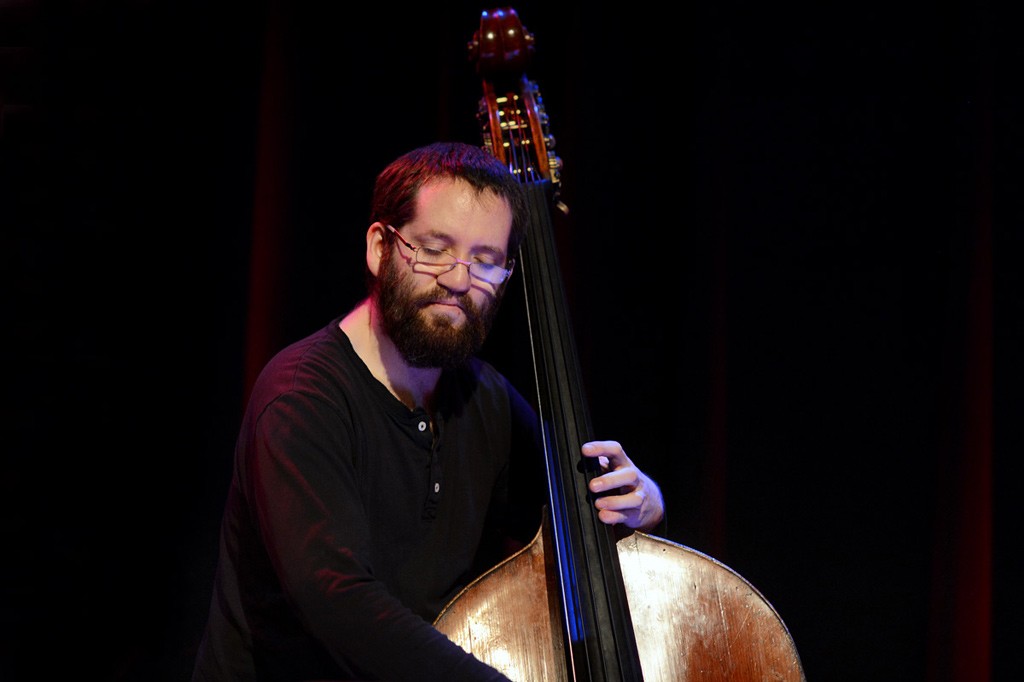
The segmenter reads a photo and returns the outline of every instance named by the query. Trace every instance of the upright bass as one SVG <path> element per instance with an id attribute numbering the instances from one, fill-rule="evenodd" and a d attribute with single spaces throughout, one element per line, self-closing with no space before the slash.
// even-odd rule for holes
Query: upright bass
<path id="1" fill-rule="evenodd" d="M 802 682 L 806 679 L 792 637 L 776 611 L 760 592 L 731 568 L 694 549 L 636 530 L 623 537 L 598 520 L 587 482 L 600 472 L 580 455 L 580 448 L 592 435 L 552 227 L 552 211 L 557 207 L 561 167 L 539 88 L 524 72 L 535 49 L 534 37 L 523 26 L 513 8 L 482 12 L 480 27 L 468 46 L 484 85 L 478 113 L 483 145 L 509 166 L 525 186 L 531 209 L 531 225 L 517 262 L 521 264 L 548 475 L 549 505 L 539 532 L 527 547 L 484 574 L 454 598 L 436 619 L 435 626 L 462 647 L 515 680 L 588 682 L 772 680 Z"/>

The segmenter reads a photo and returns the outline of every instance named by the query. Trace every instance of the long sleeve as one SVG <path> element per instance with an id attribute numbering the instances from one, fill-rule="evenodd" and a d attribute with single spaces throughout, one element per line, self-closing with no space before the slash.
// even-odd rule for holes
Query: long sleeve
<path id="1" fill-rule="evenodd" d="M 495 532 L 530 530 L 530 509 L 540 510 L 533 495 L 543 486 L 524 485 L 532 494 L 509 494 L 523 480 L 521 462 L 533 462 L 537 434 L 531 434 L 531 410 L 500 374 L 484 363 L 446 376 L 433 434 L 425 411 L 408 409 L 368 372 L 336 326 L 332 325 L 283 351 L 266 366 L 253 390 L 236 445 L 234 473 L 222 524 L 221 553 L 209 620 L 194 679 L 500 680 L 507 679 L 451 642 L 431 625 L 441 608 L 483 569 L 481 556 L 491 548 Z"/>

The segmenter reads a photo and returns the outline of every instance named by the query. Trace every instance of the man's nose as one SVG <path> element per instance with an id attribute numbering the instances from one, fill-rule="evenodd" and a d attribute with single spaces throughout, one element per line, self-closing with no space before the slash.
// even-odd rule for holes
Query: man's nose
<path id="1" fill-rule="evenodd" d="M 452 269 L 438 275 L 437 279 L 440 284 L 451 291 L 458 292 L 464 292 L 469 290 L 471 286 L 472 277 L 469 271 L 469 263 L 465 261 L 459 260 L 453 265 Z"/>

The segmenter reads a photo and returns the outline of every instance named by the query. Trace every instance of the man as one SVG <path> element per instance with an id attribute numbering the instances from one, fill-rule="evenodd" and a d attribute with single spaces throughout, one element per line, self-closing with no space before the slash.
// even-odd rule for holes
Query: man
<path id="1" fill-rule="evenodd" d="M 253 389 L 237 442 L 234 470 L 222 526 L 220 557 L 208 625 L 196 664 L 194 680 L 505 680 L 503 675 L 463 651 L 430 624 L 457 591 L 507 553 L 509 539 L 523 544 L 538 530 L 545 496 L 537 419 L 527 402 L 493 367 L 475 357 L 494 319 L 526 228 L 527 214 L 521 185 L 499 161 L 477 146 L 442 142 L 409 152 L 390 164 L 377 178 L 365 245 L 369 296 L 348 313 L 313 335 L 286 348 L 268 363 Z M 648 531 L 663 519 L 663 498 L 655 483 L 638 470 L 615 441 L 586 443 L 581 454 L 607 462 L 607 471 L 592 481 L 593 491 L 614 491 L 596 502 L 602 522 Z"/>

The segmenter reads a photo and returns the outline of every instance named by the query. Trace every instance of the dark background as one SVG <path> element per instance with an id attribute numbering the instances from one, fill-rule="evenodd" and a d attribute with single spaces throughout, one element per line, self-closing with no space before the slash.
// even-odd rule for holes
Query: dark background
<path id="1" fill-rule="evenodd" d="M 1019 607 L 1007 545 L 1017 529 L 1019 486 L 1006 464 L 1019 452 L 1020 378 L 1010 362 L 1020 338 L 1017 255 L 1020 244 L 1018 97 L 1013 80 L 1020 50 L 999 39 L 1007 27 L 983 2 L 800 4 L 743 1 L 668 5 L 522 2 L 513 6 L 538 43 L 529 74 L 541 88 L 564 167 L 563 197 L 571 209 L 558 238 L 596 436 L 616 439 L 660 483 L 670 509 L 667 538 L 713 555 L 742 574 L 774 604 L 795 637 L 809 680 L 993 680 L 1014 661 Z M 251 373 L 275 350 L 345 312 L 362 294 L 363 243 L 372 178 L 394 155 L 436 139 L 480 140 L 474 116 L 481 85 L 465 52 L 485 5 L 468 2 L 409 4 L 153 1 L 54 3 L 0 0 L 0 228 L 2 232 L 4 353 L 1 680 L 75 675 L 114 680 L 187 680 L 205 618 L 232 446 Z M 515 377 L 528 377 L 513 294 L 486 354 Z"/>

